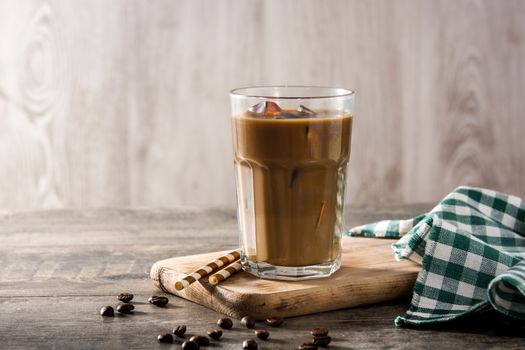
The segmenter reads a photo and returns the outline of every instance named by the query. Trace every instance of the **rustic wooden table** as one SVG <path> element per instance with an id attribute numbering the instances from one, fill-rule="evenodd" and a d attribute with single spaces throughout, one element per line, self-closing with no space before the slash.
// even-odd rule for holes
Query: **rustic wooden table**
<path id="1" fill-rule="evenodd" d="M 148 274 L 152 263 L 158 259 L 236 247 L 237 237 L 235 213 L 230 209 L 184 209 L 164 210 L 128 210 L 122 209 L 62 210 L 0 213 L 0 348 L 16 349 L 47 348 L 70 349 L 130 349 L 180 348 L 180 344 L 170 345 L 159 344 L 156 339 L 158 333 L 170 331 L 175 324 L 187 324 L 190 334 L 203 333 L 214 325 L 220 314 L 196 304 L 171 296 L 169 307 L 159 308 L 149 305 L 146 299 L 151 295 L 160 293 L 152 286 Z M 294 349 L 306 339 L 307 330 L 320 325 L 329 328 L 333 340 L 330 349 L 408 348 L 436 348 L 461 349 L 473 347 L 482 348 L 524 348 L 525 327 L 493 313 L 438 327 L 419 329 L 396 328 L 392 320 L 407 308 L 410 300 L 397 300 L 392 302 L 287 319 L 281 328 L 271 330 L 271 340 L 260 344 L 259 349 Z M 116 305 L 116 294 L 127 290 L 135 294 L 136 312 L 132 315 L 103 318 L 97 313 L 102 305 Z M 366 211 L 349 211 L 347 221 L 350 226 L 382 218 L 410 216 L 423 208 L 415 207 L 386 212 Z M 226 333 L 222 341 L 212 346 L 218 348 L 240 349 L 242 340 L 252 334 L 244 328 L 237 327 L 232 331 Z"/>

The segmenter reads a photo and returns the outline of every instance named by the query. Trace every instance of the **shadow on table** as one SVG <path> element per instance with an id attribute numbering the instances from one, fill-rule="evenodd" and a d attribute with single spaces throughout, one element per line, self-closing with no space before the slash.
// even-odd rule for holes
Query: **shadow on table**
<path id="1" fill-rule="evenodd" d="M 426 330 L 445 331 L 453 333 L 460 333 L 481 334 L 491 336 L 504 336 L 525 338 L 525 321 L 508 317 L 492 309 L 470 315 L 457 320 L 439 324 L 411 326 L 407 324 L 402 328 L 418 330 Z"/>

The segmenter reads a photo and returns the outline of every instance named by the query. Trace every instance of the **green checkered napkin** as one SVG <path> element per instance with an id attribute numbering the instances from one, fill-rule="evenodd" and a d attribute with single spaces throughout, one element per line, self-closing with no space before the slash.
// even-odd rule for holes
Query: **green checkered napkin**
<path id="1" fill-rule="evenodd" d="M 525 320 L 525 202 L 519 198 L 485 189 L 468 187 L 459 187 L 447 196 L 433 209 L 428 213 L 409 220 L 398 220 L 382 221 L 351 229 L 347 234 L 353 236 L 392 238 L 402 238 L 392 245 L 396 259 L 408 259 L 422 265 L 422 269 L 417 278 L 410 307 L 405 315 L 397 317 L 394 323 L 398 326 L 442 322 L 452 320 L 491 306 L 503 314 Z"/>

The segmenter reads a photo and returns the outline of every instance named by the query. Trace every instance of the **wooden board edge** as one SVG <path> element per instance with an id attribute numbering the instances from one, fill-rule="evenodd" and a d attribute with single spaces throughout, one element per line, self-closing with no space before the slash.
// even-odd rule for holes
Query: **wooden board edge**
<path id="1" fill-rule="evenodd" d="M 232 308 L 226 310 L 229 315 L 233 317 L 240 318 L 248 314 L 258 319 L 263 319 L 269 315 L 258 312 L 264 307 L 272 309 L 272 316 L 283 317 L 289 317 L 298 316 L 371 304 L 402 298 L 406 298 L 412 295 L 413 287 L 418 274 L 415 270 L 410 272 L 401 273 L 402 278 L 398 275 L 387 282 L 382 281 L 382 285 L 387 284 L 387 286 L 380 289 L 369 282 L 365 287 L 365 283 L 329 286 L 330 294 L 335 294 L 336 290 L 339 294 L 341 289 L 346 289 L 348 292 L 348 299 L 340 299 L 336 298 L 320 303 L 312 303 L 311 297 L 311 293 L 316 292 L 309 289 L 283 293 L 279 293 L 272 295 L 273 301 L 270 301 L 266 294 L 257 294 L 247 295 L 244 299 L 243 308 L 239 310 Z M 358 289 L 368 291 L 370 292 L 363 297 L 355 298 L 351 292 Z M 279 298 L 279 294 L 286 294 L 286 298 L 282 298 L 280 302 L 274 301 Z"/>
<path id="2" fill-rule="evenodd" d="M 179 292 L 174 287 L 175 281 L 184 275 L 161 265 L 162 261 L 153 265 L 150 274 L 154 285 L 163 291 L 206 307 L 220 313 L 239 319 L 247 315 L 260 319 L 263 319 L 271 315 L 258 311 L 264 307 L 272 309 L 271 316 L 282 317 L 292 317 L 377 303 L 410 296 L 419 271 L 415 268 L 407 271 L 400 271 L 387 282 L 387 294 L 384 287 L 380 292 L 373 292 L 378 288 L 368 283 L 363 287 L 366 283 L 335 284 L 329 287 L 333 291 L 347 288 L 349 295 L 348 299 L 338 300 L 322 304 L 304 302 L 309 300 L 308 295 L 316 291 L 311 289 L 299 290 L 294 293 L 286 292 L 287 297 L 277 303 L 270 301 L 267 294 L 262 294 L 239 295 L 220 286 L 212 286 L 205 280 L 195 282 L 191 287 Z M 365 288 L 371 292 L 364 298 L 352 298 L 352 289 Z M 274 301 L 282 293 L 273 294 Z M 382 284 L 386 284 L 383 279 Z"/>

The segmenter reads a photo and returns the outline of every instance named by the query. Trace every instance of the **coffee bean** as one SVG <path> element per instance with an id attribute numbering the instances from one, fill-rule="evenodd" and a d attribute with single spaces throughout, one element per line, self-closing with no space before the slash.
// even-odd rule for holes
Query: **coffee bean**
<path id="1" fill-rule="evenodd" d="M 105 306 L 100 309 L 100 313 L 102 316 L 113 317 L 114 315 L 114 309 L 110 306 Z"/>
<path id="2" fill-rule="evenodd" d="M 222 318 L 218 320 L 217 323 L 218 326 L 224 329 L 231 329 L 233 325 L 233 323 L 231 319 L 229 318 Z"/>
<path id="3" fill-rule="evenodd" d="M 180 325 L 182 326 L 176 326 L 178 327 L 174 328 L 172 332 L 177 336 L 183 338 L 187 328 L 185 325 Z"/>
<path id="4" fill-rule="evenodd" d="M 243 344 L 243 349 L 248 349 L 252 350 L 253 349 L 257 349 L 258 347 L 258 346 L 257 342 L 253 339 L 246 339 L 248 340 L 244 340 L 242 346 Z"/>
<path id="5" fill-rule="evenodd" d="M 161 296 L 151 296 L 148 300 L 148 302 L 159 307 L 163 307 L 164 306 L 168 303 L 169 299 L 167 297 Z"/>
<path id="6" fill-rule="evenodd" d="M 247 328 L 252 329 L 255 327 L 255 321 L 252 317 L 248 316 L 246 316 L 241 319 L 241 324 Z"/>
<path id="7" fill-rule="evenodd" d="M 310 331 L 311 335 L 315 337 L 322 336 L 327 336 L 329 332 L 328 329 L 324 328 L 320 327 L 322 328 L 317 328 L 313 329 Z"/>
<path id="8" fill-rule="evenodd" d="M 268 339 L 268 338 L 270 334 L 267 330 L 263 329 L 257 329 L 256 331 L 255 329 L 255 334 L 259 339 L 264 340 Z"/>
<path id="9" fill-rule="evenodd" d="M 134 310 L 134 306 L 133 304 L 125 303 L 121 303 L 116 307 L 117 312 L 121 313 L 126 314 L 132 313 L 132 310 Z"/>
<path id="10" fill-rule="evenodd" d="M 316 350 L 318 349 L 318 345 L 317 345 L 312 342 L 307 342 L 309 343 L 304 343 L 297 348 L 300 350 Z"/>
<path id="11" fill-rule="evenodd" d="M 323 335 L 325 336 L 315 336 L 313 342 L 317 345 L 321 347 L 326 347 L 331 341 L 331 337 L 327 335 Z"/>
<path id="12" fill-rule="evenodd" d="M 200 346 L 208 346 L 210 343 L 209 339 L 205 336 L 201 336 L 199 335 L 197 336 L 192 336 L 189 340 L 194 342 L 198 344 Z"/>
<path id="13" fill-rule="evenodd" d="M 163 334 L 159 334 L 157 338 L 159 342 L 164 343 L 173 343 L 173 336 L 171 334 L 167 333 Z"/>
<path id="14" fill-rule="evenodd" d="M 128 303 L 133 299 L 134 295 L 130 293 L 120 293 L 117 297 L 118 300 L 124 302 L 124 303 Z"/>
<path id="15" fill-rule="evenodd" d="M 182 343 L 182 349 L 185 350 L 199 350 L 200 348 L 199 344 L 196 343 L 196 342 L 189 340 L 187 340 Z"/>
<path id="16" fill-rule="evenodd" d="M 211 330 L 207 331 L 207 333 L 211 338 L 219 341 L 223 334 L 222 330 Z"/>
<path id="17" fill-rule="evenodd" d="M 267 324 L 273 327 L 279 327 L 283 322 L 283 318 L 271 317 L 266 320 Z"/>

